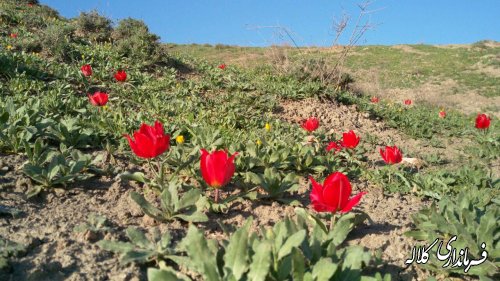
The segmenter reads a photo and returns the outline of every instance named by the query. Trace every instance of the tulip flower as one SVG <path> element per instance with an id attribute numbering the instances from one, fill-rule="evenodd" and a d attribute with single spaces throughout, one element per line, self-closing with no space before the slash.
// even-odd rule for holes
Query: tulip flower
<path id="1" fill-rule="evenodd" d="M 306 120 L 302 122 L 301 127 L 305 129 L 306 131 L 311 132 L 315 131 L 319 126 L 319 122 L 318 119 L 314 117 L 311 117 Z"/>
<path id="2" fill-rule="evenodd" d="M 446 112 L 443 110 L 442 109 L 439 113 L 439 118 L 445 118 L 446 116 Z"/>
<path id="3" fill-rule="evenodd" d="M 122 70 L 118 70 L 115 74 L 114 77 L 117 81 L 122 82 L 126 81 L 127 77 L 127 76 L 126 72 Z"/>
<path id="4" fill-rule="evenodd" d="M 350 199 L 352 191 L 351 185 L 347 177 L 342 172 L 336 172 L 329 175 L 325 180 L 323 185 L 318 183 L 310 176 L 311 183 L 313 188 L 310 194 L 310 200 L 315 211 L 320 212 L 326 212 L 335 213 L 338 211 L 342 213 L 349 212 L 352 208 L 358 204 L 361 198 L 367 192 L 361 192 Z"/>
<path id="5" fill-rule="evenodd" d="M 150 126 L 146 124 L 142 124 L 139 130 L 133 133 L 133 139 L 128 135 L 123 135 L 128 140 L 130 147 L 135 154 L 139 157 L 148 159 L 157 157 L 169 149 L 170 145 L 170 135 L 164 133 L 163 124 L 156 120 L 154 126 Z"/>
<path id="6" fill-rule="evenodd" d="M 386 146 L 384 151 L 381 147 L 380 152 L 380 153 L 385 163 L 390 164 L 396 164 L 401 162 L 402 160 L 402 154 L 401 152 L 397 146 Z"/>
<path id="7" fill-rule="evenodd" d="M 88 77 L 92 75 L 92 69 L 91 65 L 87 64 L 86 64 L 81 67 L 81 71 L 84 76 Z"/>
<path id="8" fill-rule="evenodd" d="M 226 64 L 220 64 L 218 67 L 219 69 L 224 70 L 226 68 Z"/>
<path id="9" fill-rule="evenodd" d="M 378 103 L 379 102 L 379 98 L 375 96 L 372 96 L 370 101 L 373 103 Z"/>
<path id="10" fill-rule="evenodd" d="M 97 106 L 105 106 L 108 101 L 108 94 L 104 92 L 96 92 L 92 95 L 88 94 L 89 101 L 90 101 L 92 105 Z"/>
<path id="11" fill-rule="evenodd" d="M 342 144 L 343 147 L 351 149 L 357 147 L 358 143 L 359 145 L 360 137 L 355 134 L 354 131 L 350 130 L 349 132 L 345 133 L 343 133 Z"/>
<path id="12" fill-rule="evenodd" d="M 183 135 L 180 135 L 176 137 L 176 141 L 179 145 L 180 144 L 184 143 L 185 140 Z"/>
<path id="13" fill-rule="evenodd" d="M 9 37 L 14 39 L 18 37 L 18 34 L 16 33 L 12 33 L 9 35 L 11 36 Z"/>
<path id="14" fill-rule="evenodd" d="M 204 149 L 201 150 L 200 167 L 202 176 L 205 181 L 210 187 L 215 188 L 215 202 L 219 201 L 218 200 L 218 190 L 224 186 L 229 183 L 235 171 L 234 159 L 237 153 L 232 154 L 234 155 L 229 156 L 226 151 L 222 150 L 218 150 L 211 153 Z"/>
<path id="15" fill-rule="evenodd" d="M 408 106 L 412 104 L 412 100 L 410 99 L 406 99 L 405 101 L 404 99 L 404 104 Z"/>
<path id="16" fill-rule="evenodd" d="M 326 148 L 327 152 L 331 152 L 329 151 L 334 150 L 334 153 L 336 153 L 342 150 L 342 145 L 338 142 L 330 142 L 328 146 Z"/>
<path id="17" fill-rule="evenodd" d="M 476 118 L 475 125 L 476 128 L 479 129 L 485 129 L 489 128 L 491 122 L 491 118 L 488 115 L 484 114 L 478 114 Z"/>

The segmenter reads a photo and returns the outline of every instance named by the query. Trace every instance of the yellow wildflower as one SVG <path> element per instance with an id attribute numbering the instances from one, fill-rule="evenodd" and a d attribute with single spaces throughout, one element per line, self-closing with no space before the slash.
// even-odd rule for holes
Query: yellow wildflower
<path id="1" fill-rule="evenodd" d="M 265 129 L 266 131 L 270 131 L 271 129 L 271 125 L 268 123 L 265 124 Z"/>
<path id="2" fill-rule="evenodd" d="M 183 135 L 180 135 L 176 137 L 176 141 L 179 145 L 180 144 L 184 143 L 185 139 L 184 139 Z"/>
<path id="3" fill-rule="evenodd" d="M 256 143 L 258 146 L 262 145 L 262 142 L 259 138 L 256 142 Z"/>

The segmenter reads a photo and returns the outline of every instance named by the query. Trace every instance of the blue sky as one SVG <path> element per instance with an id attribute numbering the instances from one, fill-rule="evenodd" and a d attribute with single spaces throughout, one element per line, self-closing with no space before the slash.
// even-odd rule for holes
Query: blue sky
<path id="1" fill-rule="evenodd" d="M 350 15 L 352 19 L 350 26 L 353 27 L 359 12 L 357 5 L 360 1 L 336 0 L 178 0 L 87 0 L 83 1 L 65 0 L 41 0 L 40 2 L 58 10 L 63 17 L 75 17 L 81 12 L 96 9 L 115 21 L 123 18 L 130 17 L 144 20 L 152 32 L 158 34 L 163 42 L 224 44 L 250 46 L 264 46 L 281 42 L 273 28 L 263 28 L 267 26 L 284 26 L 293 32 L 293 36 L 299 45 L 327 46 L 333 41 L 335 33 L 332 29 L 332 19 L 341 17 L 345 13 Z M 373 12 L 366 16 L 376 28 L 366 32 L 359 44 L 380 44 L 384 45 L 403 44 L 456 44 L 471 43 L 485 39 L 500 41 L 500 0 L 374 0 L 369 8 Z M 347 43 L 351 29 L 341 39 L 341 43 Z"/>

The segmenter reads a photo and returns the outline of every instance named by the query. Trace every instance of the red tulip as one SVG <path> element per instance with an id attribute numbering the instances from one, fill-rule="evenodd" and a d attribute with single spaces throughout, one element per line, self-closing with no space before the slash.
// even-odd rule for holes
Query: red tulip
<path id="1" fill-rule="evenodd" d="M 301 127 L 308 131 L 308 132 L 312 132 L 316 130 L 319 126 L 319 120 L 314 117 L 312 117 L 302 122 Z"/>
<path id="2" fill-rule="evenodd" d="M 327 152 L 331 152 L 329 151 L 334 150 L 334 153 L 336 153 L 342 150 L 342 145 L 338 142 L 330 142 L 328 146 L 326 148 Z"/>
<path id="3" fill-rule="evenodd" d="M 132 150 L 138 157 L 145 158 L 152 158 L 156 157 L 160 155 L 169 149 L 170 143 L 170 135 L 164 133 L 163 126 L 159 121 L 155 121 L 154 126 L 150 126 L 146 124 L 142 124 L 139 130 L 133 133 L 134 140 L 128 135 L 124 135 L 127 139 Z"/>
<path id="4" fill-rule="evenodd" d="M 87 77 L 92 75 L 92 69 L 91 65 L 87 64 L 81 67 L 81 71 L 83 75 Z"/>
<path id="5" fill-rule="evenodd" d="M 349 132 L 345 133 L 343 133 L 342 146 L 346 148 L 355 148 L 359 144 L 360 138 L 360 137 L 355 134 L 354 131 L 350 130 Z"/>
<path id="6" fill-rule="evenodd" d="M 108 101 L 108 94 L 104 92 L 96 92 L 92 95 L 88 94 L 89 101 L 90 101 L 92 105 L 97 106 L 105 106 Z"/>
<path id="7" fill-rule="evenodd" d="M 226 68 L 226 64 L 221 64 L 217 67 L 220 69 L 224 70 Z"/>
<path id="8" fill-rule="evenodd" d="M 439 113 L 439 117 L 441 118 L 445 118 L 446 116 L 446 112 L 443 110 L 442 109 Z"/>
<path id="9" fill-rule="evenodd" d="M 201 153 L 200 165 L 202 176 L 206 183 L 213 188 L 218 189 L 224 186 L 229 183 L 231 179 L 234 174 L 235 170 L 234 158 L 239 153 L 234 153 L 233 155 L 229 156 L 226 151 L 222 150 L 218 150 L 211 153 L 202 148 Z"/>
<path id="10" fill-rule="evenodd" d="M 379 102 L 379 98 L 375 96 L 374 95 L 371 99 L 371 102 L 374 103 L 378 103 Z"/>
<path id="11" fill-rule="evenodd" d="M 14 39 L 18 37 L 18 34 L 16 33 L 12 33 L 9 35 L 11 36 L 9 37 Z"/>
<path id="12" fill-rule="evenodd" d="M 352 208 L 358 204 L 361 198 L 367 192 L 362 192 L 349 199 L 352 192 L 351 184 L 346 176 L 340 172 L 336 172 L 329 175 L 325 180 L 323 185 L 319 184 L 311 177 L 310 178 L 313 187 L 310 195 L 310 199 L 314 209 L 318 212 L 329 212 L 334 213 L 338 211 L 342 213 L 349 212 Z"/>
<path id="13" fill-rule="evenodd" d="M 117 81 L 122 82 L 126 81 L 127 77 L 127 76 L 126 72 L 122 70 L 118 70 L 115 74 L 114 77 Z"/>
<path id="14" fill-rule="evenodd" d="M 412 100 L 410 99 L 408 99 L 404 101 L 404 104 L 408 106 L 412 104 Z"/>
<path id="15" fill-rule="evenodd" d="M 401 162 L 402 160 L 402 154 L 398 147 L 396 146 L 386 146 L 385 149 L 386 150 L 380 149 L 380 153 L 385 163 L 390 164 L 396 164 Z"/>
<path id="16" fill-rule="evenodd" d="M 488 115 L 484 114 L 478 114 L 476 119 L 475 126 L 475 127 L 479 129 L 485 129 L 489 128 L 491 122 L 491 118 Z"/>

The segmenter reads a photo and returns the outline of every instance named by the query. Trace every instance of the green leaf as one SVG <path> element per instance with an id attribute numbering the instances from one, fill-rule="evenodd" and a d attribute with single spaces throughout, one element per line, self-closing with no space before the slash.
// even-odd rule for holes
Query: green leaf
<path id="1" fill-rule="evenodd" d="M 252 261 L 248 275 L 248 280 L 253 281 L 265 281 L 268 274 L 272 262 L 271 257 L 272 244 L 266 240 L 265 240 L 259 244 L 252 258 Z"/>
<path id="2" fill-rule="evenodd" d="M 363 247 L 359 246 L 351 246 L 347 248 L 344 254 L 342 260 L 343 258 L 342 268 L 345 269 L 360 269 L 362 268 L 362 264 L 368 265 L 371 258 L 371 256 L 369 252 L 364 251 Z"/>
<path id="3" fill-rule="evenodd" d="M 61 167 L 60 168 L 59 161 L 59 157 L 53 157 L 47 169 L 48 172 L 47 177 L 50 180 L 54 179 L 55 177 L 59 172 Z"/>
<path id="4" fill-rule="evenodd" d="M 328 281 L 335 273 L 338 267 L 338 265 L 333 263 L 332 262 L 330 258 L 321 258 L 314 266 L 312 270 L 312 273 L 314 280 L 319 281 Z"/>
<path id="5" fill-rule="evenodd" d="M 126 231 L 126 233 L 129 239 L 130 239 L 132 243 L 142 248 L 149 249 L 147 248 L 152 248 L 152 246 L 149 240 L 148 240 L 143 232 L 138 230 L 138 229 L 132 227 L 128 227 Z"/>
<path id="6" fill-rule="evenodd" d="M 143 183 L 147 183 L 144 173 L 140 172 L 128 173 L 130 172 L 125 172 L 121 174 L 120 177 L 123 180 L 129 181 L 131 180 Z"/>
<path id="7" fill-rule="evenodd" d="M 224 257 L 224 269 L 227 276 L 233 275 L 236 280 L 240 280 L 243 275 L 247 270 L 249 266 L 248 263 L 248 255 L 249 251 L 248 238 L 249 234 L 248 232 L 253 220 L 250 217 L 245 223 L 243 227 L 239 229 L 231 235 Z"/>
<path id="8" fill-rule="evenodd" d="M 306 269 L 306 262 L 304 257 L 301 252 L 297 248 L 293 248 L 292 251 L 292 272 L 293 280 L 303 281 L 304 280 L 304 276 Z"/>
<path id="9" fill-rule="evenodd" d="M 143 196 L 136 192 L 132 191 L 130 194 L 131 199 L 138 204 L 142 211 L 153 218 L 160 221 L 165 221 L 162 211 L 157 208 L 148 202 Z"/>
<path id="10" fill-rule="evenodd" d="M 121 257 L 121 261 L 124 263 L 139 262 L 141 263 L 148 262 L 150 259 L 154 254 L 154 252 L 145 250 L 133 250 L 127 252 Z"/>
<path id="11" fill-rule="evenodd" d="M 101 240 L 96 244 L 103 249 L 108 251 L 124 253 L 132 250 L 135 248 L 131 243 L 116 241 L 105 240 Z"/>
<path id="12" fill-rule="evenodd" d="M 184 221 L 189 222 L 204 222 L 208 221 L 208 219 L 207 215 L 201 212 L 197 211 L 191 214 L 177 214 L 172 217 L 178 218 Z"/>
<path id="13" fill-rule="evenodd" d="M 208 242 L 201 231 L 197 229 L 194 225 L 190 225 L 188 232 L 186 236 L 182 242 L 192 263 L 196 270 L 204 276 L 206 281 L 221 281 L 217 268 L 216 259 L 216 253 L 212 252 L 208 246 Z"/>
<path id="14" fill-rule="evenodd" d="M 195 205 L 196 202 L 200 199 L 201 193 L 199 189 L 193 188 L 191 189 L 185 193 L 183 195 L 179 201 L 177 206 L 176 211 L 185 208 Z"/>
<path id="15" fill-rule="evenodd" d="M 299 231 L 290 236 L 279 250 L 278 255 L 278 260 L 280 260 L 291 253 L 293 248 L 297 248 L 301 245 L 304 240 L 306 236 L 306 230 L 303 229 Z"/>
<path id="16" fill-rule="evenodd" d="M 190 280 L 189 278 L 185 276 L 178 272 L 176 272 L 171 269 L 167 267 L 167 268 L 158 269 L 154 268 L 148 268 L 147 273 L 147 277 L 148 281 L 186 281 Z"/>
<path id="17" fill-rule="evenodd" d="M 28 190 L 27 194 L 27 198 L 31 198 L 37 195 L 43 190 L 43 186 L 37 185 L 32 188 Z"/>
<path id="18" fill-rule="evenodd" d="M 328 237 L 332 239 L 332 243 L 337 246 L 343 243 L 349 233 L 352 229 L 354 225 L 355 214 L 353 213 L 349 213 L 344 215 L 343 215 L 336 221 L 332 231 L 328 234 Z"/>

